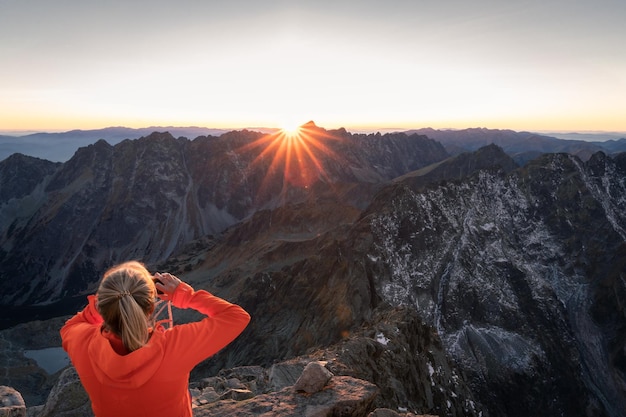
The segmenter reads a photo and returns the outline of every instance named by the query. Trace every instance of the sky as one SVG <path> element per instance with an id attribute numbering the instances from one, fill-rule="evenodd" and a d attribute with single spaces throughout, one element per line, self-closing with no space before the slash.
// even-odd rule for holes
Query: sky
<path id="1" fill-rule="evenodd" d="M 215 128 L 280 127 L 314 121 L 321 127 L 360 130 L 390 128 L 456 128 L 479 127 L 543 131 L 626 131 L 626 0 L 573 1 L 569 0 L 384 0 L 343 1 L 339 0 L 175 0 L 0 0 L 0 131 L 58 131 L 109 127 L 202 126 Z"/>

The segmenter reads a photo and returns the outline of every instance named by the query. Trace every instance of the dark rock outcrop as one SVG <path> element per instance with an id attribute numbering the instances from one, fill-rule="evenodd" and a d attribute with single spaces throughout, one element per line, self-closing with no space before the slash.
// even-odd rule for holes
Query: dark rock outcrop
<path id="1" fill-rule="evenodd" d="M 445 160 L 395 178 L 392 182 L 410 186 L 416 190 L 429 185 L 450 181 L 457 181 L 462 180 L 476 172 L 482 170 L 496 171 L 501 170 L 507 173 L 512 171 L 518 167 L 515 161 L 509 156 L 498 146 L 492 144 L 473 152 L 466 152 L 449 158 Z"/>
<path id="2" fill-rule="evenodd" d="M 43 407 L 38 407 L 37 411 L 40 417 L 93 417 L 93 413 L 90 400 L 81 383 L 74 367 L 70 366 L 64 370 L 56 384 L 51 391 Z"/>
<path id="3" fill-rule="evenodd" d="M 0 162 L 0 205 L 6 204 L 12 199 L 21 199 L 33 193 L 38 186 L 44 189 L 46 178 L 51 175 L 59 168 L 61 164 L 19 154 L 15 154 Z M 11 221 L 10 217 L 3 221 Z"/>

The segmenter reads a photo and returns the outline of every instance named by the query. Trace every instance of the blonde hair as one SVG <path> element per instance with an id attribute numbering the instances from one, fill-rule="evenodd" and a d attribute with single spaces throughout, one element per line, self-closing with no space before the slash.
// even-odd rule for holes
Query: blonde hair
<path id="1" fill-rule="evenodd" d="M 154 309 L 156 290 L 152 277 L 143 264 L 136 261 L 129 261 L 110 268 L 104 275 L 97 292 L 98 310 L 104 320 L 106 328 L 120 337 L 125 347 L 131 352 L 138 349 L 146 344 L 149 338 L 149 330 L 150 326 L 149 317 Z"/>

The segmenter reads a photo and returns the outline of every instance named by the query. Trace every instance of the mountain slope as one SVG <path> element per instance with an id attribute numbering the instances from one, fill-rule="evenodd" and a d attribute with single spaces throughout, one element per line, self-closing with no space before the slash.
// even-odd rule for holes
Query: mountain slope
<path id="1" fill-rule="evenodd" d="M 624 313 L 626 250 L 626 174 L 623 155 L 613 160 L 597 153 L 587 164 L 564 154 L 548 155 L 509 175 L 484 171 L 465 180 L 419 191 L 402 183 L 373 203 L 364 218 L 374 237 L 371 268 L 382 271 L 376 283 L 377 292 L 389 303 L 413 306 L 426 322 L 436 327 L 449 352 L 468 374 L 481 400 L 492 403 L 491 411 L 496 415 L 521 415 L 517 411 L 533 409 L 533 415 L 576 414 L 585 409 L 590 414 L 620 416 L 626 405 L 624 354 L 622 349 L 626 324 Z"/>
<path id="2" fill-rule="evenodd" d="M 3 187 L 0 187 L 0 204 L 6 204 L 12 199 L 20 199 L 32 193 L 36 187 L 42 185 L 46 177 L 54 173 L 60 164 L 38 159 L 20 154 L 14 154 L 5 160 L 0 162 L 0 183 Z"/>
<path id="3" fill-rule="evenodd" d="M 113 263 L 128 259 L 139 259 L 151 265 L 164 260 L 191 241 L 205 236 L 218 234 L 259 210 L 278 207 L 284 204 L 305 202 L 312 195 L 327 195 L 357 206 L 365 206 L 376 189 L 389 179 L 448 157 L 441 144 L 417 135 L 352 135 L 344 130 L 327 131 L 310 123 L 301 129 L 308 148 L 304 151 L 279 134 L 269 135 L 248 131 L 231 132 L 218 137 L 198 137 L 192 141 L 182 138 L 176 139 L 168 133 L 156 133 L 144 138 L 123 141 L 113 146 L 102 140 L 79 150 L 69 161 L 59 166 L 35 192 L 0 207 L 0 217 L 3 221 L 0 233 L 0 283 L 3 287 L 0 305 L 9 306 L 48 303 L 93 290 L 103 270 Z M 288 165 L 293 156 L 298 156 L 298 165 Z M 295 153 L 286 158 L 286 149 Z"/>

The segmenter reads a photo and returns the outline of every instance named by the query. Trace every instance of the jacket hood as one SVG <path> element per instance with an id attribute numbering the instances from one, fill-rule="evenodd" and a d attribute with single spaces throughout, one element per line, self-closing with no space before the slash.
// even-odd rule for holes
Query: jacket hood
<path id="1" fill-rule="evenodd" d="M 88 348 L 88 354 L 92 361 L 94 373 L 99 382 L 104 385 L 116 388 L 138 388 L 145 384 L 156 372 L 159 368 L 164 356 L 163 334 L 157 331 L 152 334 L 149 342 L 144 346 L 125 355 L 117 353 L 113 347 L 122 341 L 116 336 L 107 332 L 102 332 L 91 339 Z"/>

